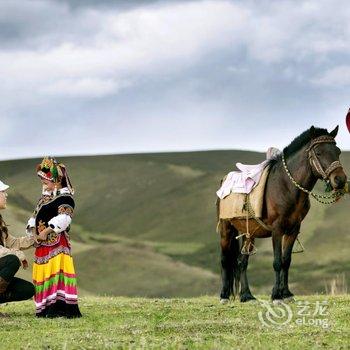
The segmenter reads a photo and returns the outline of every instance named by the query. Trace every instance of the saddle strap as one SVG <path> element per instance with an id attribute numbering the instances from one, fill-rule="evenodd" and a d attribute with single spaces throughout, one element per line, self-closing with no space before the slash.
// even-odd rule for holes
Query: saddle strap
<path id="1" fill-rule="evenodd" d="M 267 225 L 259 218 L 255 216 L 255 212 L 250 203 L 249 194 L 246 194 L 245 199 L 245 205 L 247 213 L 247 221 L 248 219 L 248 215 L 251 219 L 252 218 L 261 226 L 266 230 L 268 231 L 272 231 L 272 227 L 268 225 Z"/>
<path id="2" fill-rule="evenodd" d="M 250 242 L 247 244 L 253 244 L 253 249 L 255 249 L 253 253 L 254 255 L 256 251 L 255 245 L 251 242 L 252 238 L 249 232 L 248 221 L 249 217 L 252 218 L 265 229 L 269 231 L 272 231 L 272 227 L 268 225 L 267 225 L 259 218 L 255 216 L 255 212 L 251 206 L 249 198 L 249 194 L 248 193 L 245 197 L 245 205 L 247 214 L 246 216 L 247 234 L 241 234 L 243 235 L 238 236 L 237 238 L 242 236 L 245 235 L 247 239 Z M 301 248 L 292 252 L 293 253 L 301 253 L 305 251 L 305 249 L 297 236 L 296 240 L 300 247 Z M 253 254 L 249 254 L 249 246 L 248 248 L 248 255 L 252 255 Z"/>

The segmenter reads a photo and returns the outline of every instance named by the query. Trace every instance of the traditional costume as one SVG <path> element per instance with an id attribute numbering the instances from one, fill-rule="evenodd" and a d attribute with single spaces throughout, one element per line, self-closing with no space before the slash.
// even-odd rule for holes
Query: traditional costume
<path id="1" fill-rule="evenodd" d="M 42 196 L 38 202 L 32 217 L 28 221 L 27 231 L 34 227 L 37 234 L 48 227 L 52 228 L 53 232 L 49 233 L 46 240 L 38 243 L 35 252 L 33 270 L 33 281 L 35 288 L 35 294 L 34 298 L 36 307 L 36 315 L 39 317 L 57 317 L 62 316 L 70 318 L 82 317 L 78 306 L 77 287 L 76 277 L 71 250 L 69 235 L 70 226 L 75 205 L 73 197 L 73 191 L 65 166 L 57 163 L 55 159 L 51 158 L 44 158 L 42 162 L 37 168 L 37 172 L 38 176 L 47 180 L 52 181 L 63 186 L 61 189 L 56 189 L 52 192 L 43 191 Z"/>

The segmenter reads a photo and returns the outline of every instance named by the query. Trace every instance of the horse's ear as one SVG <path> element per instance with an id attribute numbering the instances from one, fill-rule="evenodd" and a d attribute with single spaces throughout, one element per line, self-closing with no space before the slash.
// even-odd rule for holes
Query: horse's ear
<path id="1" fill-rule="evenodd" d="M 309 134 L 311 139 L 313 139 L 315 135 L 315 128 L 316 127 L 312 126 L 311 127 L 309 130 Z"/>
<path id="2" fill-rule="evenodd" d="M 333 137 L 334 139 L 336 137 L 339 129 L 339 125 L 337 125 L 334 130 L 329 133 L 329 135 Z"/>

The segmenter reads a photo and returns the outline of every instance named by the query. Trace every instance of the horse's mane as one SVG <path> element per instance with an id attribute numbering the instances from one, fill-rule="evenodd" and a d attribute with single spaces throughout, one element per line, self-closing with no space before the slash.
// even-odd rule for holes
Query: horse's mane
<path id="1" fill-rule="evenodd" d="M 302 148 L 305 145 L 313 138 L 325 135 L 329 135 L 328 131 L 325 129 L 315 127 L 311 127 L 302 133 L 298 136 L 287 146 L 283 149 L 283 154 L 284 154 L 286 158 L 292 155 Z M 282 155 L 280 155 L 276 157 L 271 159 L 269 163 L 271 166 L 276 164 L 280 161 L 282 161 Z"/>
<path id="2" fill-rule="evenodd" d="M 329 135 L 328 131 L 325 129 L 313 127 L 311 127 L 311 128 L 305 131 L 294 139 L 290 144 L 283 149 L 283 152 L 286 158 L 287 157 L 292 155 L 295 153 L 314 138 L 325 135 Z M 313 129 L 312 131 L 310 130 Z"/>

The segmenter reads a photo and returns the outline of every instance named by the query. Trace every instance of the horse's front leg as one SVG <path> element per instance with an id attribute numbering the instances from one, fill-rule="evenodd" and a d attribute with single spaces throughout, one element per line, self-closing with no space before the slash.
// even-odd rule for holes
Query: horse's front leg
<path id="1" fill-rule="evenodd" d="M 272 301 L 277 300 L 282 300 L 281 281 L 282 259 L 282 236 L 283 234 L 281 229 L 278 229 L 273 231 L 272 235 L 272 239 L 274 256 L 273 266 L 275 273 L 275 284 L 272 290 L 272 294 L 271 297 Z"/>
<path id="2" fill-rule="evenodd" d="M 282 263 L 281 282 L 281 286 L 282 298 L 291 300 L 293 298 L 293 294 L 290 292 L 288 284 L 288 278 L 289 270 L 291 262 L 292 248 L 293 250 L 294 243 L 299 233 L 300 225 L 291 234 L 283 236 L 283 244 Z"/>

